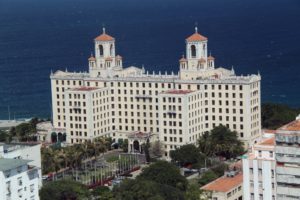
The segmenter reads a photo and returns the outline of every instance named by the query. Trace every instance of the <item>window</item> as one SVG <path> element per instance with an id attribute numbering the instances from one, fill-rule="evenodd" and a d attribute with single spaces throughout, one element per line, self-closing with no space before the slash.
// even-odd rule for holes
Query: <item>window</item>
<path id="1" fill-rule="evenodd" d="M 196 57 L 196 49 L 195 45 L 191 45 L 191 57 Z"/>
<path id="2" fill-rule="evenodd" d="M 100 56 L 103 56 L 104 54 L 103 46 L 101 45 L 99 45 L 99 52 Z"/>

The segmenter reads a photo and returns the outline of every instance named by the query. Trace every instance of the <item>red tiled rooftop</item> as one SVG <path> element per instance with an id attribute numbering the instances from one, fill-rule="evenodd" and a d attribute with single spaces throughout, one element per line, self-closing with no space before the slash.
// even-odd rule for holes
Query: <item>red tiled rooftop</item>
<path id="1" fill-rule="evenodd" d="M 110 41 L 115 40 L 113 37 L 105 33 L 105 29 L 103 29 L 103 33 L 97 37 L 96 36 L 95 40 L 100 41 Z"/>
<path id="2" fill-rule="evenodd" d="M 195 33 L 187 38 L 186 41 L 190 42 L 199 41 L 204 41 L 209 40 L 204 36 L 203 36 L 196 32 L 197 33 Z"/>
<path id="3" fill-rule="evenodd" d="M 274 146 L 275 144 L 275 137 L 270 137 L 272 138 L 269 138 L 265 140 L 264 140 L 260 143 L 258 144 L 261 145 Z"/>
<path id="4" fill-rule="evenodd" d="M 243 180 L 243 175 L 244 174 L 240 173 L 233 177 L 229 177 L 225 176 L 221 177 L 210 183 L 209 183 L 201 188 L 201 189 L 205 190 L 221 192 L 227 192 L 238 186 L 242 184 Z"/>
<path id="5" fill-rule="evenodd" d="M 210 56 L 209 55 L 208 60 L 214 60 L 216 59 L 212 56 Z"/>
<path id="6" fill-rule="evenodd" d="M 80 88 L 75 88 L 72 90 L 79 91 L 90 91 L 95 90 L 100 88 L 94 87 L 78 87 Z"/>
<path id="7" fill-rule="evenodd" d="M 87 60 L 91 61 L 95 61 L 97 59 L 93 56 L 92 56 Z"/>
<path id="8" fill-rule="evenodd" d="M 190 90 L 169 90 L 163 93 L 168 94 L 186 94 L 191 93 L 194 91 Z"/>
<path id="9" fill-rule="evenodd" d="M 300 120 L 296 120 L 291 122 L 290 123 L 279 128 L 279 130 L 294 131 L 300 131 Z"/>
<path id="10" fill-rule="evenodd" d="M 276 130 L 266 129 L 262 131 L 265 133 L 270 133 L 275 134 L 276 132 Z"/>

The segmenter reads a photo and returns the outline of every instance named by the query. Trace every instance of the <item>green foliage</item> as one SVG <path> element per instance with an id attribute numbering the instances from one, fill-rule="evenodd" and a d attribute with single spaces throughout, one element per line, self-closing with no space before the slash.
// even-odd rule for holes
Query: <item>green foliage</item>
<path id="1" fill-rule="evenodd" d="M 125 139 L 122 146 L 123 152 L 127 153 L 128 151 L 128 139 Z"/>
<path id="2" fill-rule="evenodd" d="M 114 187 L 113 192 L 115 196 L 116 200 L 182 200 L 184 199 L 183 192 L 171 186 L 158 183 L 150 180 L 140 179 L 131 180 L 127 179 L 122 182 L 119 186 Z"/>
<path id="3" fill-rule="evenodd" d="M 148 164 L 150 161 L 150 149 L 149 151 L 150 147 L 149 139 L 147 139 L 146 144 L 144 146 L 145 155 L 146 161 Z"/>
<path id="4" fill-rule="evenodd" d="M 199 178 L 198 182 L 200 186 L 201 187 L 214 180 L 218 178 L 218 176 L 211 170 L 209 170 L 203 174 L 202 175 L 200 179 Z"/>
<path id="5" fill-rule="evenodd" d="M 223 176 L 225 171 L 228 170 L 229 166 L 225 163 L 219 163 L 219 164 L 214 166 L 210 168 L 217 176 L 218 177 Z"/>
<path id="6" fill-rule="evenodd" d="M 298 108 L 299 109 L 292 108 L 286 105 L 270 103 L 269 103 L 262 104 L 261 112 L 262 114 L 262 127 L 265 128 L 272 129 L 276 129 L 294 120 L 299 113 L 300 115 L 300 109 Z"/>
<path id="7" fill-rule="evenodd" d="M 200 199 L 201 191 L 199 188 L 200 187 L 196 184 L 190 184 L 187 189 L 186 193 L 185 194 L 185 200 L 198 200 Z"/>
<path id="8" fill-rule="evenodd" d="M 106 146 L 106 148 L 107 150 L 111 150 L 111 146 L 113 142 L 112 138 L 110 137 L 106 138 L 104 138 Z"/>
<path id="9" fill-rule="evenodd" d="M 0 142 L 10 142 L 11 140 L 11 138 L 7 131 L 1 130 L 0 131 Z"/>
<path id="10" fill-rule="evenodd" d="M 224 157 L 228 159 L 230 158 L 234 158 L 244 153 L 243 143 L 239 140 L 236 132 L 235 131 L 231 131 L 226 127 L 222 125 L 216 127 L 208 133 L 203 134 L 200 138 L 199 137 L 198 144 L 199 148 L 202 153 L 209 157 L 214 156 L 220 156 Z"/>
<path id="11" fill-rule="evenodd" d="M 51 147 L 41 149 L 42 165 L 42 173 L 47 174 L 50 172 L 58 171 L 63 168 L 69 167 L 74 168 L 81 166 L 82 160 L 88 158 L 95 157 L 106 151 L 105 141 L 100 138 L 93 142 L 89 141 L 82 144 L 74 144 L 73 146 L 61 147 L 57 143 Z"/>
<path id="12" fill-rule="evenodd" d="M 78 200 L 89 199 L 90 195 L 90 193 L 88 189 L 82 184 L 78 182 L 72 181 L 53 181 L 55 182 L 50 182 L 44 185 L 40 191 L 40 199 L 43 200 L 65 200 L 70 199 L 68 200 L 74 199 Z"/>
<path id="13" fill-rule="evenodd" d="M 106 157 L 106 161 L 110 163 L 110 162 L 114 162 L 119 160 L 119 157 L 117 156 L 111 156 L 107 158 Z"/>
<path id="14" fill-rule="evenodd" d="M 149 148 L 150 153 L 150 157 L 154 158 L 158 158 L 163 156 L 164 152 L 164 147 L 162 142 L 158 140 L 159 141 L 155 141 L 150 144 L 150 150 Z"/>
<path id="15" fill-rule="evenodd" d="M 182 166 L 188 164 L 197 164 L 199 163 L 198 167 L 202 167 L 200 166 L 204 165 L 205 159 L 205 157 L 199 150 L 195 145 L 191 144 L 186 144 L 188 145 L 184 145 L 177 149 L 170 152 L 170 156 L 173 162 L 177 162 Z"/>
<path id="16" fill-rule="evenodd" d="M 96 200 L 114 200 L 113 194 L 108 187 L 104 186 L 99 186 L 101 187 L 98 187 L 94 189 L 93 188 L 92 194 L 95 199 Z"/>
<path id="17" fill-rule="evenodd" d="M 170 163 L 165 161 L 158 161 L 145 168 L 143 171 L 138 177 L 139 178 L 156 182 L 162 184 L 168 185 L 179 189 L 184 191 L 187 187 L 187 180 L 181 175 L 179 170 L 177 167 Z"/>

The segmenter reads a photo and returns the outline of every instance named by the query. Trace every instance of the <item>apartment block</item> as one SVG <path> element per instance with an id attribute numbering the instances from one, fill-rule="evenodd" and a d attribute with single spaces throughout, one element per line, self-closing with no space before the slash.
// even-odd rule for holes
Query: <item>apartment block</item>
<path id="1" fill-rule="evenodd" d="M 275 167 L 276 163 L 275 158 L 275 135 L 270 133 L 268 137 L 262 138 L 262 140 L 256 144 L 254 144 L 250 152 L 243 156 L 243 178 L 244 200 L 276 200 L 276 184 Z"/>
<path id="2" fill-rule="evenodd" d="M 39 200 L 39 177 L 38 168 L 28 164 L 32 161 L 21 159 L 14 159 L 0 158 L 0 200 Z"/>
<path id="3" fill-rule="evenodd" d="M 300 199 L 300 146 L 299 148 L 300 142 L 300 120 L 298 119 L 280 128 L 276 132 L 276 145 L 275 149 L 276 157 L 276 170 L 277 192 L 277 200 L 295 200 Z"/>

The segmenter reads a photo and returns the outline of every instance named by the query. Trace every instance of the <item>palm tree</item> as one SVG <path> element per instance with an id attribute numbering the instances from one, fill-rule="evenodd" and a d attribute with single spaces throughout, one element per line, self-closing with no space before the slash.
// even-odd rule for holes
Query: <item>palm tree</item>
<path id="1" fill-rule="evenodd" d="M 54 169 L 54 162 L 53 155 L 54 157 L 54 152 L 52 148 L 42 148 L 41 150 L 42 166 L 42 170 L 43 174 L 46 174 L 50 172 Z"/>

